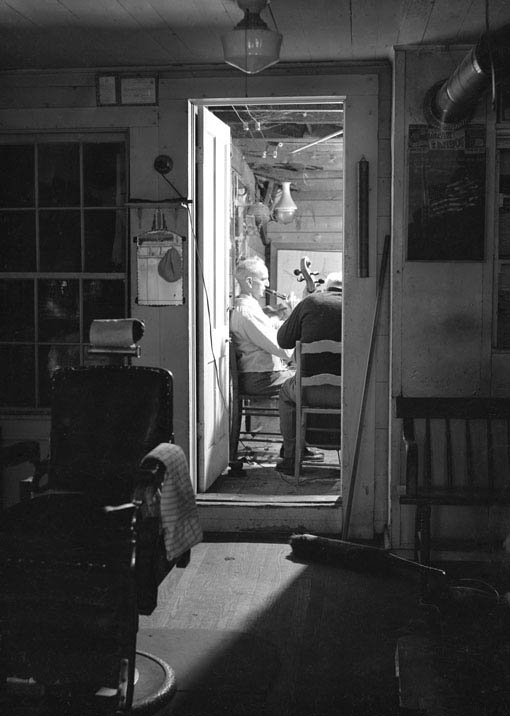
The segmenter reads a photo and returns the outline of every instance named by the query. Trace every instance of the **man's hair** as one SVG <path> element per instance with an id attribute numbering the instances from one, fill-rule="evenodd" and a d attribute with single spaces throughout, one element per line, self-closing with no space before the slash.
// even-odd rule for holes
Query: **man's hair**
<path id="1" fill-rule="evenodd" d="M 263 261 L 258 257 L 252 257 L 239 261 L 236 267 L 236 278 L 239 280 L 243 280 L 250 276 L 254 274 L 260 274 L 266 267 Z"/>
<path id="2" fill-rule="evenodd" d="M 334 272 L 327 275 L 325 282 L 325 290 L 334 289 L 342 289 L 342 274 L 339 272 Z"/>

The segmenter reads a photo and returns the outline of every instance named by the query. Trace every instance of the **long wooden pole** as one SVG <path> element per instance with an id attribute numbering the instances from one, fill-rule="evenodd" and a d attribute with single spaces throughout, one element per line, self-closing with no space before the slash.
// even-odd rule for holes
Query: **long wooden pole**
<path id="1" fill-rule="evenodd" d="M 342 537 L 345 541 L 348 537 L 353 499 L 356 481 L 362 433 L 362 426 L 368 393 L 369 382 L 374 352 L 376 333 L 380 310 L 390 246 L 390 236 L 386 235 L 384 243 L 380 269 L 378 280 L 377 292 L 368 357 L 366 366 L 364 382 L 356 436 L 356 443 L 354 452 L 348 496 L 342 529 Z"/>

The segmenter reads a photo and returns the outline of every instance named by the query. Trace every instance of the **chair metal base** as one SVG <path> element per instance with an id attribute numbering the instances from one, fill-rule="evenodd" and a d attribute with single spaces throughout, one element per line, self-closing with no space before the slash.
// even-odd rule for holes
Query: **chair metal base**
<path id="1" fill-rule="evenodd" d="M 136 655 L 134 696 L 131 712 L 139 716 L 153 714 L 169 702 L 176 690 L 175 674 L 169 665 L 160 658 L 145 652 L 137 651 Z"/>
<path id="2" fill-rule="evenodd" d="M 111 693 L 98 693 L 94 696 L 77 694 L 46 695 L 46 688 L 33 682 L 19 683 L 18 694 L 11 692 L 9 699 L 0 699 L 0 713 L 8 713 L 14 716 L 53 716 L 57 713 L 69 716 L 93 716 L 106 715 L 128 716 L 132 714 L 139 716 L 149 716 L 158 712 L 169 703 L 176 691 L 176 681 L 174 672 L 168 664 L 160 658 L 145 652 L 136 651 L 135 682 L 131 708 L 114 704 L 119 699 L 114 690 L 106 690 Z"/>

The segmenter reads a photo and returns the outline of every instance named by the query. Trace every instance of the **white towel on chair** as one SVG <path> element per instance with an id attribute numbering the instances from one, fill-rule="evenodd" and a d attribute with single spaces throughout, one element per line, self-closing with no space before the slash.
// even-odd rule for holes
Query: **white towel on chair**
<path id="1" fill-rule="evenodd" d="M 161 493 L 161 518 L 166 554 L 168 561 L 176 559 L 192 547 L 202 541 L 203 536 L 198 516 L 198 511 L 193 490 L 186 458 L 183 451 L 179 446 L 169 443 L 161 443 L 146 455 L 144 459 L 153 458 L 163 462 L 166 471 Z"/>

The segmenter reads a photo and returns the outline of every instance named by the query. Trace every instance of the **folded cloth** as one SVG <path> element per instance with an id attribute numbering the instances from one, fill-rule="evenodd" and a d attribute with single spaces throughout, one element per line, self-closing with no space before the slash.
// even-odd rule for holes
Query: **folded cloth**
<path id="1" fill-rule="evenodd" d="M 198 516 L 198 511 L 192 486 L 186 457 L 179 446 L 169 443 L 161 443 L 145 456 L 142 463 L 150 458 L 159 460 L 165 467 L 165 475 L 161 491 L 161 519 L 166 555 L 169 561 L 175 560 L 192 547 L 202 541 L 203 536 Z"/>

